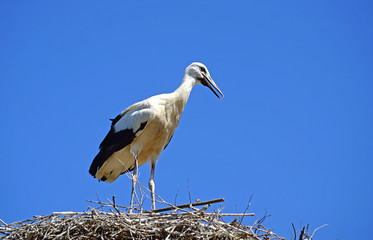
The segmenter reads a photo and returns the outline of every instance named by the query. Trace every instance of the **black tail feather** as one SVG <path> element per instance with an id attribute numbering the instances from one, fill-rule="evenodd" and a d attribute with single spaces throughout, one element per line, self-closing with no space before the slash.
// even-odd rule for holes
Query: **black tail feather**
<path id="1" fill-rule="evenodd" d="M 98 170 L 110 156 L 111 154 L 109 155 L 108 151 L 101 149 L 94 159 L 90 167 L 89 172 L 94 178 Z"/>

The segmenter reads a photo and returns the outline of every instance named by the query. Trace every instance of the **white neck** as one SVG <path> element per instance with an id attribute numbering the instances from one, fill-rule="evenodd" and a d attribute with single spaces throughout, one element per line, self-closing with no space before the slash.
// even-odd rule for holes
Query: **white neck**
<path id="1" fill-rule="evenodd" d="M 196 83 L 195 79 L 189 76 L 190 75 L 185 75 L 181 84 L 172 94 L 174 95 L 175 103 L 180 113 L 182 113 L 185 105 L 189 97 L 190 93 L 192 89 Z"/>

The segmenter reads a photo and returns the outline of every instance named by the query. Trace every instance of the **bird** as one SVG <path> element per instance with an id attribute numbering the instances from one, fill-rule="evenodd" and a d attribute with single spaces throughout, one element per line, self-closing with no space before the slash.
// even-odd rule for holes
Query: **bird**
<path id="1" fill-rule="evenodd" d="M 130 212 L 132 211 L 133 201 L 137 179 L 138 168 L 150 160 L 151 170 L 149 181 L 149 189 L 151 194 L 152 208 L 155 211 L 155 183 L 154 179 L 155 167 L 161 152 L 167 147 L 178 125 L 186 103 L 189 98 L 192 89 L 197 83 L 207 87 L 220 99 L 224 97 L 223 93 L 212 79 L 208 70 L 204 64 L 198 62 L 194 62 L 186 68 L 181 85 L 174 92 L 153 96 L 130 106 L 113 119 L 108 133 L 99 146 L 99 151 L 93 160 L 89 169 L 89 173 L 100 181 L 112 183 L 122 174 L 133 171 L 132 178 L 132 186 L 130 206 Z"/>

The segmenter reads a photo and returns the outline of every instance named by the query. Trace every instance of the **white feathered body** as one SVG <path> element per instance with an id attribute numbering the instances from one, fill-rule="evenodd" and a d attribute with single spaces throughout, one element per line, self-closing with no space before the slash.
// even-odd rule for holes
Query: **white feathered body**
<path id="1" fill-rule="evenodd" d="M 123 173 L 134 170 L 134 155 L 136 155 L 138 160 L 138 165 L 141 166 L 149 160 L 156 163 L 160 154 L 165 148 L 171 139 L 178 124 L 185 105 L 189 97 L 190 92 L 195 83 L 191 80 L 185 79 L 180 87 L 174 92 L 167 94 L 156 95 L 140 102 L 134 104 L 122 112 L 121 117 L 112 127 L 112 131 L 115 133 L 128 129 L 135 135 L 132 142 L 120 150 L 113 153 L 99 168 L 95 176 L 97 179 L 106 181 L 111 183 L 117 179 Z M 147 124 L 142 130 L 141 123 Z"/>

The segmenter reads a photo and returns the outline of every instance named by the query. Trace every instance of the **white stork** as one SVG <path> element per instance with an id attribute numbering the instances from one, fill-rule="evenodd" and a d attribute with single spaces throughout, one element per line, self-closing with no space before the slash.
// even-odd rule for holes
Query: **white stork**
<path id="1" fill-rule="evenodd" d="M 192 89 L 197 84 L 201 84 L 210 88 L 219 99 L 219 92 L 223 98 L 223 94 L 212 79 L 206 67 L 201 63 L 194 62 L 187 67 L 181 85 L 172 93 L 157 95 L 134 104 L 123 111 L 114 119 L 112 119 L 111 129 L 101 143 L 99 152 L 94 159 L 89 170 L 90 174 L 100 180 L 112 183 L 122 174 L 133 171 L 131 201 L 130 206 L 132 210 L 133 199 L 137 177 L 137 168 L 150 160 L 151 166 L 151 173 L 149 181 L 149 188 L 151 192 L 152 209 L 155 209 L 155 201 L 154 192 L 155 188 L 154 177 L 155 166 L 159 157 L 161 152 L 166 148 L 171 139 L 178 124 L 185 105 Z"/>

